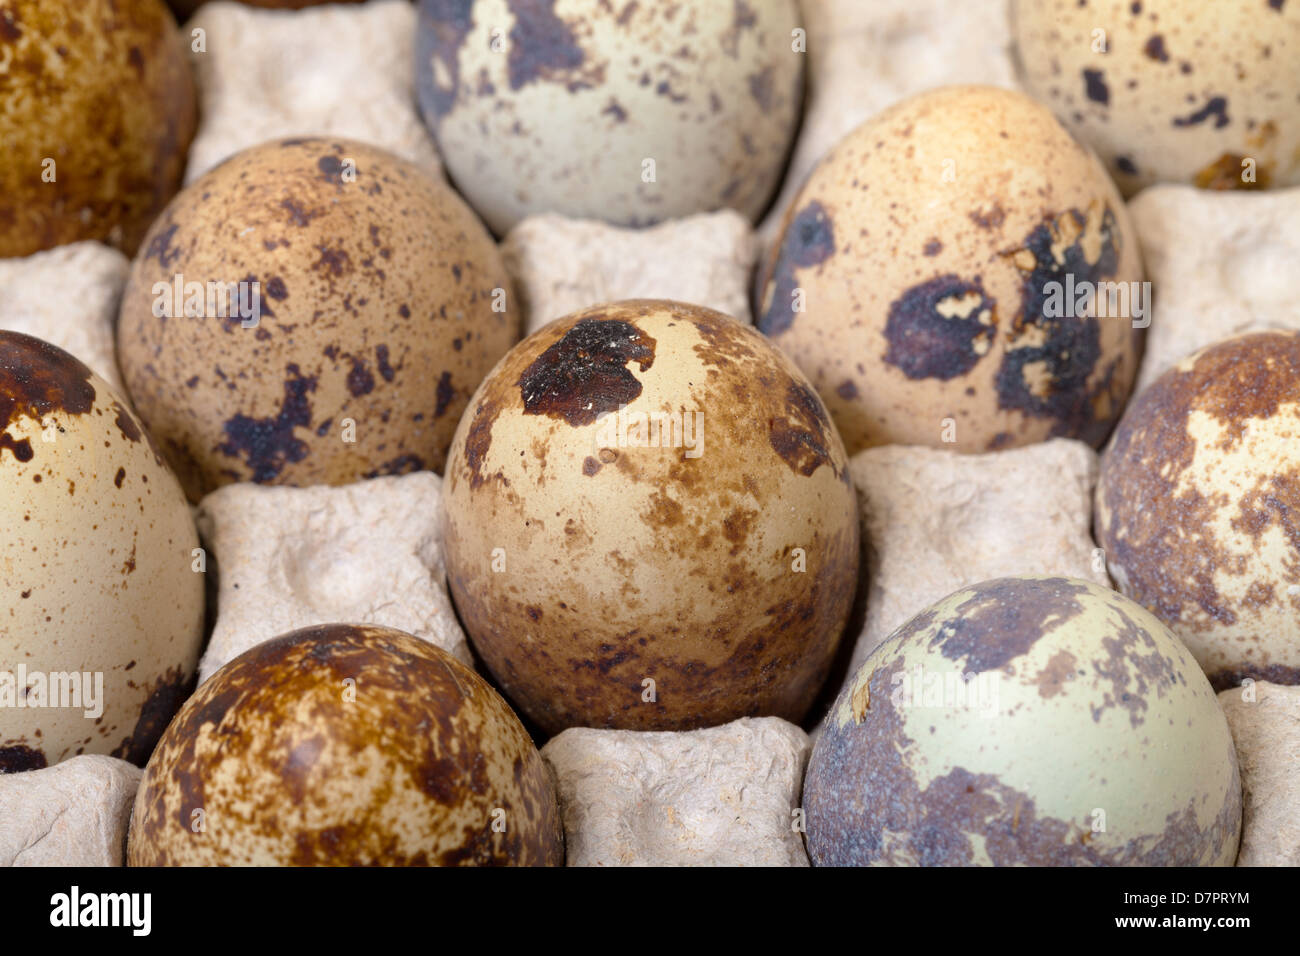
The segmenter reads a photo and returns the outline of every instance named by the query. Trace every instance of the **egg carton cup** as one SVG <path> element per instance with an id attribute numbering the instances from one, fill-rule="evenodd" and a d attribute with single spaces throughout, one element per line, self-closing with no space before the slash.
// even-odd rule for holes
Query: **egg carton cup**
<path id="1" fill-rule="evenodd" d="M 438 152 L 417 111 L 414 82 L 415 8 L 406 0 L 374 0 L 355 6 L 330 5 L 298 11 L 262 10 L 227 2 L 207 3 L 182 28 L 200 93 L 200 123 L 189 152 L 185 181 L 187 185 L 234 153 L 268 140 L 301 135 L 320 135 L 354 139 L 386 149 L 441 177 L 442 167 Z"/>
<path id="2" fill-rule="evenodd" d="M 327 623 L 373 624 L 395 628 L 431 642 L 472 668 L 473 662 L 447 593 L 440 530 L 442 478 L 428 471 L 395 477 L 383 477 L 338 487 L 268 487 L 245 483 L 229 485 L 204 497 L 198 509 L 199 534 L 215 560 L 217 576 L 217 619 L 199 668 L 200 684 L 227 662 L 260 643 L 298 628 Z"/>
<path id="3" fill-rule="evenodd" d="M 1295 269 L 1300 260 L 1300 187 L 1264 192 L 1209 192 L 1182 185 L 1157 185 L 1138 194 L 1128 204 L 1140 240 L 1148 278 L 1154 290 L 1154 303 L 1146 340 L 1146 351 L 1134 395 L 1187 355 L 1236 333 L 1264 328 L 1300 329 L 1300 298 L 1295 291 Z"/>
<path id="4" fill-rule="evenodd" d="M 570 728 L 553 737 L 540 751 L 555 775 L 566 840 L 567 866 L 810 866 L 802 836 L 802 812 L 798 804 L 812 741 L 799 727 L 779 718 L 744 718 L 724 725 L 695 731 L 647 732 Z"/>
<path id="5" fill-rule="evenodd" d="M 598 303 L 637 298 L 678 300 L 715 309 L 750 325 L 749 282 L 758 254 L 758 241 L 748 221 L 736 211 L 724 210 L 669 221 L 646 229 L 620 228 L 596 221 L 572 219 L 557 215 L 528 216 L 508 233 L 500 248 L 525 310 L 527 334 L 553 320 Z"/>
<path id="6" fill-rule="evenodd" d="M 1110 587 L 1104 561 L 1091 536 L 1092 496 L 1098 473 L 1098 456 L 1090 447 L 1075 440 L 1055 439 L 1045 443 L 983 454 L 966 454 L 922 447 L 886 446 L 861 451 L 850 460 L 850 471 L 858 497 L 863 541 L 867 544 L 865 624 L 854 645 L 847 679 L 888 636 L 918 612 L 959 589 L 993 578 L 1030 573 L 1080 578 Z"/>
<path id="7" fill-rule="evenodd" d="M 142 776 L 141 769 L 122 759 L 99 755 L 82 755 L 43 769 L 0 776 L 0 866 L 77 866 L 114 867 L 124 865 L 124 847 L 133 801 Z"/>
<path id="8" fill-rule="evenodd" d="M 1297 761 L 1300 757 L 1300 686 L 1285 686 L 1259 681 L 1222 691 L 1218 696 L 1236 744 L 1243 789 L 1243 823 L 1237 866 L 1300 866 L 1300 776 L 1297 772 Z"/>
<path id="9" fill-rule="evenodd" d="M 22 258 L 0 258 L 0 329 L 19 332 L 45 340 L 74 355 L 112 385 L 119 394 L 125 396 L 117 364 L 113 332 L 118 306 L 130 266 L 124 254 L 99 242 L 86 241 L 57 247 Z"/>

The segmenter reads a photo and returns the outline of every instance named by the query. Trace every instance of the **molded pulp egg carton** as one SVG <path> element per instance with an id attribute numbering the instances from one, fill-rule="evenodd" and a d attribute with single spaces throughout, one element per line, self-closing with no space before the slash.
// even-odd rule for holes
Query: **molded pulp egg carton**
<path id="1" fill-rule="evenodd" d="M 733 211 L 699 215 L 639 232 L 551 215 L 528 218 L 510 233 L 501 247 L 527 309 L 527 330 L 597 301 L 662 296 L 707 305 L 749 323 L 748 285 L 759 250 L 816 160 L 843 135 L 885 106 L 922 89 L 958 82 L 1016 86 L 1003 0 L 803 0 L 811 56 L 803 126 L 775 210 L 756 231 Z M 383 624 L 415 634 L 472 663 L 445 584 L 437 517 L 442 478 L 421 472 L 334 488 L 228 486 L 203 499 L 196 516 L 215 569 L 216 622 L 199 671 L 201 680 L 253 644 L 298 627 L 339 620 Z M 1083 443 L 1060 440 L 978 456 L 891 445 L 862 452 L 851 461 L 867 555 L 864 616 L 850 668 L 916 611 L 962 586 L 997 576 L 1030 572 L 1068 575 L 1110 585 L 1090 532 L 1098 456 Z M 793 823 L 812 742 L 808 732 L 779 718 L 748 718 L 691 733 L 567 729 L 541 751 L 557 778 L 570 865 L 687 864 L 809 865 L 802 838 Z M 416 13 L 404 0 L 283 13 L 214 2 L 188 24 L 206 30 L 208 52 L 193 55 L 203 117 L 189 154 L 187 182 L 240 149 L 280 135 L 323 133 L 372 142 L 437 171 L 440 158 L 415 109 L 410 46 Z M 1264 324 L 1300 328 L 1300 305 L 1287 264 L 1300 263 L 1300 189 L 1241 195 L 1158 185 L 1129 202 L 1156 297 L 1139 388 L 1187 353 L 1236 331 Z M 115 757 L 81 756 L 42 770 L 0 777 L 0 863 L 121 865 L 124 836 L 140 770 Z M 0 323 L 67 348 L 120 388 L 111 329 L 129 264 L 119 252 L 85 241 L 0 264 Z M 1300 689 L 1260 683 L 1253 703 L 1235 689 L 1220 694 L 1237 745 L 1246 793 L 1240 864 L 1300 864 Z"/>

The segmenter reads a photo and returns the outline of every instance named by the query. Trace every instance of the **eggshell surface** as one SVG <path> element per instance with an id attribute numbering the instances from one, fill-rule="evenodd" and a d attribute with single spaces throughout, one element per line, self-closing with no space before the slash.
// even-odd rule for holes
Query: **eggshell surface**
<path id="1" fill-rule="evenodd" d="M 71 355 L 38 339 L 0 330 L 0 512 L 6 532 L 0 540 L 0 573 L 7 604 L 0 627 L 0 773 L 45 767 L 80 754 L 110 754 L 142 765 L 192 684 L 203 634 L 204 578 L 192 568 L 198 537 L 182 492 L 135 417 L 107 383 Z"/>
<path id="2" fill-rule="evenodd" d="M 789 151 L 800 112 L 804 54 L 795 50 L 800 15 L 794 0 L 680 0 L 670 3 L 639 3 L 632 0 L 421 0 L 415 65 L 420 107 L 455 184 L 496 233 L 502 234 L 528 214 L 550 212 L 637 227 L 727 206 L 755 220 L 772 198 Z"/>
<path id="3" fill-rule="evenodd" d="M 1127 196 L 1154 182 L 1181 182 L 1214 189 L 1248 189 L 1300 185 L 1300 4 L 1275 0 L 1096 0 L 1084 5 L 1072 0 L 1015 0 L 1013 18 L 1022 79 L 1029 93 L 1048 104 L 1066 126 L 1098 152 Z"/>
<path id="4" fill-rule="evenodd" d="M 1217 343 L 1181 361 L 1141 393 L 1124 416 L 1103 458 L 1096 495 L 1095 532 L 1117 586 L 1160 618 L 1187 644 L 1216 687 L 1222 690 L 1248 677 L 1284 684 L 1300 684 L 1300 534 L 1293 516 L 1300 512 L 1300 332 L 1280 331 L 1245 334 Z"/>
<path id="5" fill-rule="evenodd" d="M 758 280 L 757 325 L 808 374 L 830 411 L 850 453 L 883 444 L 925 445 L 976 453 L 1068 436 L 1097 446 L 1106 438 L 1129 393 L 1141 355 L 1140 283 L 1144 278 L 1135 234 L 1121 198 L 1095 156 L 1066 132 L 1047 109 L 1019 93 L 987 87 L 957 86 L 928 91 L 891 107 L 859 127 L 819 163 L 791 206 Z M 1081 297 L 1085 286 L 1105 293 L 1092 301 Z"/>
<path id="6" fill-rule="evenodd" d="M 299 138 L 264 144 L 236 155 L 185 189 L 154 224 L 124 292 L 117 335 L 120 365 L 133 400 L 193 499 L 233 481 L 302 485 L 348 483 L 362 478 L 442 468 L 456 422 L 480 379 L 519 337 L 519 315 L 498 250 L 470 209 L 440 180 L 388 152 L 347 140 Z M 212 286 L 243 290 L 240 297 L 208 298 Z"/>
<path id="7" fill-rule="evenodd" d="M 1237 853 L 1242 807 L 1240 777 L 1232 737 L 1214 693 L 1184 645 L 1155 618 L 1123 595 L 1081 580 L 1041 577 L 995 579 L 958 591 L 916 616 L 873 652 L 836 701 L 812 754 L 804 790 L 808 846 L 814 865 L 1142 865 L 1151 866 L 1232 865 Z"/>
<path id="8" fill-rule="evenodd" d="M 257 646 L 226 665 L 200 687 L 169 728 L 146 769 L 135 801 L 126 858 L 130 866 L 223 865 L 557 865 L 563 863 L 563 837 L 551 779 L 539 753 L 509 707 L 478 675 L 432 644 L 387 627 L 335 624 L 301 629 Z"/>
<path id="9" fill-rule="evenodd" d="M 21 257 L 62 244 L 89 239 L 103 240 L 132 256 L 152 220 L 179 187 L 196 119 L 195 91 L 181 38 L 163 0 L 8 0 L 0 10 L 0 186 L 0 257 Z"/>
<path id="10" fill-rule="evenodd" d="M 753 330 L 709 309 L 667 301 L 629 300 L 580 311 L 543 327 L 510 352 L 484 383 L 456 433 L 444 485 L 443 536 L 451 593 L 473 644 L 510 700 L 548 733 L 572 726 L 684 730 L 718 724 L 749 714 L 800 719 L 825 676 L 856 591 L 859 532 L 846 455 L 822 405 L 800 372 Z"/>

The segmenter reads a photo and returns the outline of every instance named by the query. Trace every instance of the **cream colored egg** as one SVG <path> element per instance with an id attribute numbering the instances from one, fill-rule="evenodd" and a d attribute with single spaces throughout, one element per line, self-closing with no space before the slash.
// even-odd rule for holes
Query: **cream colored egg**
<path id="1" fill-rule="evenodd" d="M 193 500 L 234 481 L 300 485 L 337 484 L 425 469 L 441 471 L 456 423 L 482 377 L 519 337 L 519 313 L 501 257 L 482 223 L 446 183 L 406 160 L 364 143 L 332 138 L 297 137 L 258 145 L 229 158 L 179 194 L 152 226 L 123 293 L 117 332 L 118 359 L 131 398 Z"/>
<path id="2" fill-rule="evenodd" d="M 198 538 L 182 492 L 137 419 L 107 383 L 72 356 L 36 338 L 0 331 L 0 508 L 5 532 L 0 542 L 0 576 L 6 597 L 0 625 L 0 772 L 41 768 L 80 754 L 109 754 L 142 764 L 191 686 L 203 634 L 204 578 L 195 568 Z"/>
<path id="3" fill-rule="evenodd" d="M 477 651 L 512 702 L 549 733 L 574 725 L 631 729 L 684 729 L 715 725 L 749 714 L 801 719 L 825 678 L 856 590 L 859 554 L 856 504 L 842 445 L 816 394 L 795 367 L 755 331 L 713 310 L 673 302 L 641 300 L 602 305 L 556 320 L 518 344 L 486 379 L 458 428 L 446 471 L 443 523 L 448 579 L 456 606 Z"/>
<path id="4" fill-rule="evenodd" d="M 1123 201 L 1093 153 L 1069 135 L 1047 109 L 1022 94 L 989 87 L 959 86 L 928 91 L 896 105 L 857 128 L 820 162 L 790 207 L 759 281 L 758 326 L 808 374 L 826 403 L 850 452 L 888 443 L 933 446 L 975 452 L 1019 446 L 1063 435 L 1098 445 L 1106 438 L 1129 393 L 1141 353 L 1141 330 L 1150 316 L 1138 245 Z"/>
<path id="5" fill-rule="evenodd" d="M 956 592 L 914 617 L 876 649 L 841 693 L 812 754 L 804 788 L 808 846 L 814 865 L 1231 866 L 1237 854 L 1242 808 L 1241 782 L 1233 739 L 1215 694 L 1185 646 L 1156 618 L 1119 593 L 1082 580 L 1027 576 L 986 581 Z"/>
<path id="6" fill-rule="evenodd" d="M 798 32 L 801 22 L 795 0 L 676 0 L 672 3 L 595 0 L 423 0 L 420 5 L 416 65 L 420 106 L 453 181 L 494 231 L 501 235 L 527 214 L 549 212 L 639 226 L 726 206 L 756 219 L 770 200 L 779 181 L 799 117 L 805 54 Z"/>
<path id="7" fill-rule="evenodd" d="M 478 674 L 432 644 L 391 628 L 329 623 L 299 630 L 262 643 L 225 665 L 199 688 L 168 728 L 145 772 L 134 804 L 126 857 L 130 866 L 237 865 L 307 866 L 562 865 L 563 833 L 551 775 L 517 716 Z"/>
<path id="8" fill-rule="evenodd" d="M 1283 684 L 1300 684 L 1300 466 L 1300 333 L 1277 331 L 1236 336 L 1202 350 L 1164 373 L 1137 397 L 1125 414 L 1103 458 L 1096 495 L 1096 537 L 1119 589 L 1155 613 L 1187 644 L 1218 690 L 1252 677 Z"/>
<path id="9" fill-rule="evenodd" d="M 1013 0 L 1013 20 L 1022 79 L 1029 92 L 1049 105 L 1066 125 L 1100 154 L 1126 195 L 1154 182 L 1182 182 L 1215 189 L 1246 189 L 1300 184 L 1300 5 L 1292 0 L 1069 0 Z"/>

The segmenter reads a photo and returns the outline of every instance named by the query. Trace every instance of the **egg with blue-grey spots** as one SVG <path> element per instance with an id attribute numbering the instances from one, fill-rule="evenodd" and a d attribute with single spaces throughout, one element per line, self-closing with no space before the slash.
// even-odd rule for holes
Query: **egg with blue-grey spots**
<path id="1" fill-rule="evenodd" d="M 1051 107 L 1067 128 L 1097 151 L 1126 195 L 1157 182 L 1181 182 L 1212 189 L 1256 189 L 1300 185 L 1300 5 L 1293 0 L 1134 0 L 1015 0 L 1011 11 L 1021 77 L 1027 91 Z"/>
<path id="2" fill-rule="evenodd" d="M 1232 865 L 1237 853 L 1242 811 L 1241 781 L 1233 739 L 1215 694 L 1188 649 L 1153 615 L 1121 594 L 1080 579 L 1025 576 L 991 580 L 959 590 L 916 615 L 876 649 L 841 691 L 812 752 L 804 789 L 808 847 L 814 865 L 1128 865 L 1159 866 Z"/>
<path id="3" fill-rule="evenodd" d="M 736 209 L 753 221 L 764 211 L 779 183 L 800 115 L 806 49 L 796 0 L 676 0 L 670 3 L 587 0 L 421 0 L 416 38 L 416 83 L 421 111 L 454 183 L 495 232 L 502 235 L 526 215 L 548 212 L 636 227 L 722 208 Z"/>
<path id="4" fill-rule="evenodd" d="M 355 141 L 307 136 L 268 142 L 234 155 L 182 191 L 155 222 L 134 264 L 122 299 L 117 334 L 119 363 L 132 400 L 194 501 L 222 485 L 239 481 L 289 485 L 344 484 L 369 477 L 442 469 L 455 424 L 482 377 L 519 337 L 521 314 L 499 252 L 479 219 L 440 177 L 387 151 Z"/>
<path id="5" fill-rule="evenodd" d="M 898 103 L 859 126 L 818 163 L 793 201 L 758 277 L 757 326 L 794 360 L 816 385 L 851 453 L 884 444 L 911 444 L 982 453 L 1067 436 L 1100 446 L 1116 421 L 1134 381 L 1150 311 L 1137 238 L 1123 201 L 1095 154 L 1068 134 L 1047 108 L 1020 93 L 992 87 L 956 86 L 930 90 Z"/>

